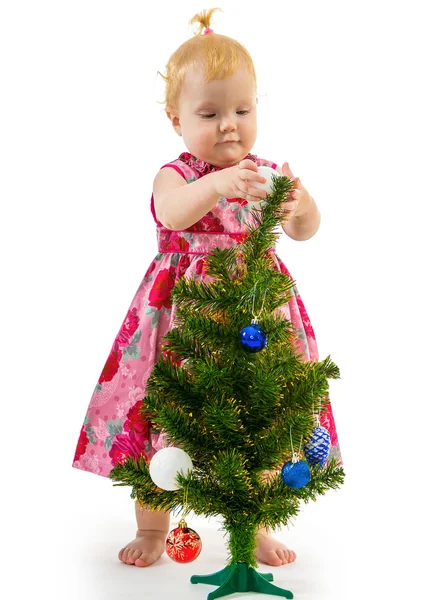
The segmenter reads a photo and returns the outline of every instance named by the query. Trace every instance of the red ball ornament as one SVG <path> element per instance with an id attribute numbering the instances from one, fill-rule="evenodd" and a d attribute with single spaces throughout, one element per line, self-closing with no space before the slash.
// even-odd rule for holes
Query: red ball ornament
<path id="1" fill-rule="evenodd" d="M 201 539 L 197 532 L 187 526 L 186 520 L 182 519 L 178 522 L 178 527 L 170 531 L 166 540 L 166 552 L 171 559 L 179 563 L 189 563 L 196 559 L 200 554 L 202 547 Z"/>

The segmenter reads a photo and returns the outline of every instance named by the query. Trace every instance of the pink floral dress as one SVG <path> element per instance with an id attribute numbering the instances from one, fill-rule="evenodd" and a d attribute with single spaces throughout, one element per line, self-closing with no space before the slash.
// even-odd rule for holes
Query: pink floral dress
<path id="1" fill-rule="evenodd" d="M 225 248 L 243 242 L 252 215 L 245 200 L 221 198 L 214 208 L 189 228 L 179 231 L 168 230 L 156 218 L 152 194 L 151 209 L 157 228 L 158 251 L 139 286 L 113 343 L 110 352 L 94 389 L 80 433 L 73 462 L 73 467 L 107 477 L 114 466 L 129 456 L 137 457 L 143 454 L 148 460 L 160 449 L 168 444 L 164 433 L 156 430 L 138 413 L 145 394 L 145 387 L 152 368 L 161 353 L 166 354 L 162 339 L 172 326 L 175 310 L 171 297 L 173 287 L 181 276 L 205 280 L 204 258 L 215 247 Z M 319 360 L 314 330 L 295 285 L 291 300 L 281 307 L 283 316 L 291 320 L 297 331 L 297 343 L 306 360 Z M 174 168 L 189 184 L 219 168 L 198 159 L 185 151 L 178 159 L 162 166 Z M 331 438 L 331 456 L 337 457 L 341 466 L 342 460 L 331 405 L 321 419 L 321 424 L 329 431 Z M 244 157 L 255 161 L 258 166 L 263 165 L 276 169 L 277 164 L 250 154 Z M 280 258 L 273 252 L 276 268 L 291 276 Z"/>

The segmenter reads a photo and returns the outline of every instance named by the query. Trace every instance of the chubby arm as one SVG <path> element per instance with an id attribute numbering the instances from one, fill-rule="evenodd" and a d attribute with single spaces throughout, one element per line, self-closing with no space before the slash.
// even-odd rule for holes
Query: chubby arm
<path id="1" fill-rule="evenodd" d="M 257 165 L 249 159 L 244 159 L 234 166 L 210 173 L 189 184 L 171 167 L 165 167 L 159 171 L 154 180 L 153 189 L 155 212 L 158 220 L 167 228 L 173 230 L 185 230 L 199 220 L 216 205 L 221 197 L 230 198 L 241 198 L 257 201 L 266 197 L 267 193 L 254 185 L 255 182 L 264 183 L 266 178 L 259 174 Z"/>
<path id="2" fill-rule="evenodd" d="M 300 183 L 298 188 L 299 192 L 297 197 L 298 201 L 297 209 L 291 214 L 289 220 L 281 220 L 282 230 L 292 239 L 298 241 L 304 241 L 309 239 L 315 235 L 320 226 L 321 216 L 315 201 L 310 195 L 304 186 Z M 281 176 L 282 170 L 278 165 L 276 168 Z"/>
<path id="3" fill-rule="evenodd" d="M 153 183 L 154 206 L 157 219 L 169 230 L 183 230 L 189 227 L 203 217 L 219 200 L 220 196 L 215 190 L 211 177 L 212 173 L 201 178 L 189 184 L 173 167 L 165 167 L 158 172 Z"/>

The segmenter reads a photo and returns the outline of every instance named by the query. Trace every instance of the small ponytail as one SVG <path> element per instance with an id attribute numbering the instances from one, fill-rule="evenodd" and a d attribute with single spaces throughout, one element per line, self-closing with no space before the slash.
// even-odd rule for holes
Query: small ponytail
<path id="1" fill-rule="evenodd" d="M 198 36 L 202 35 L 204 27 L 207 31 L 203 33 L 212 33 L 212 30 L 210 28 L 213 13 L 219 10 L 219 11 L 224 12 L 219 8 L 213 8 L 211 9 L 202 11 L 198 13 L 189 21 L 189 25 L 192 25 L 196 23 L 199 23 L 198 31 L 194 34 Z"/>

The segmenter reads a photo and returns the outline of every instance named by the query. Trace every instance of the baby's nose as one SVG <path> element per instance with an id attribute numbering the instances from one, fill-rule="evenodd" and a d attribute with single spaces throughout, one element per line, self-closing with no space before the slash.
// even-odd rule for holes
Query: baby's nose
<path id="1" fill-rule="evenodd" d="M 223 132 L 230 131 L 234 130 L 236 128 L 236 124 L 232 120 L 228 119 L 224 121 L 223 121 L 220 126 L 220 130 Z"/>

